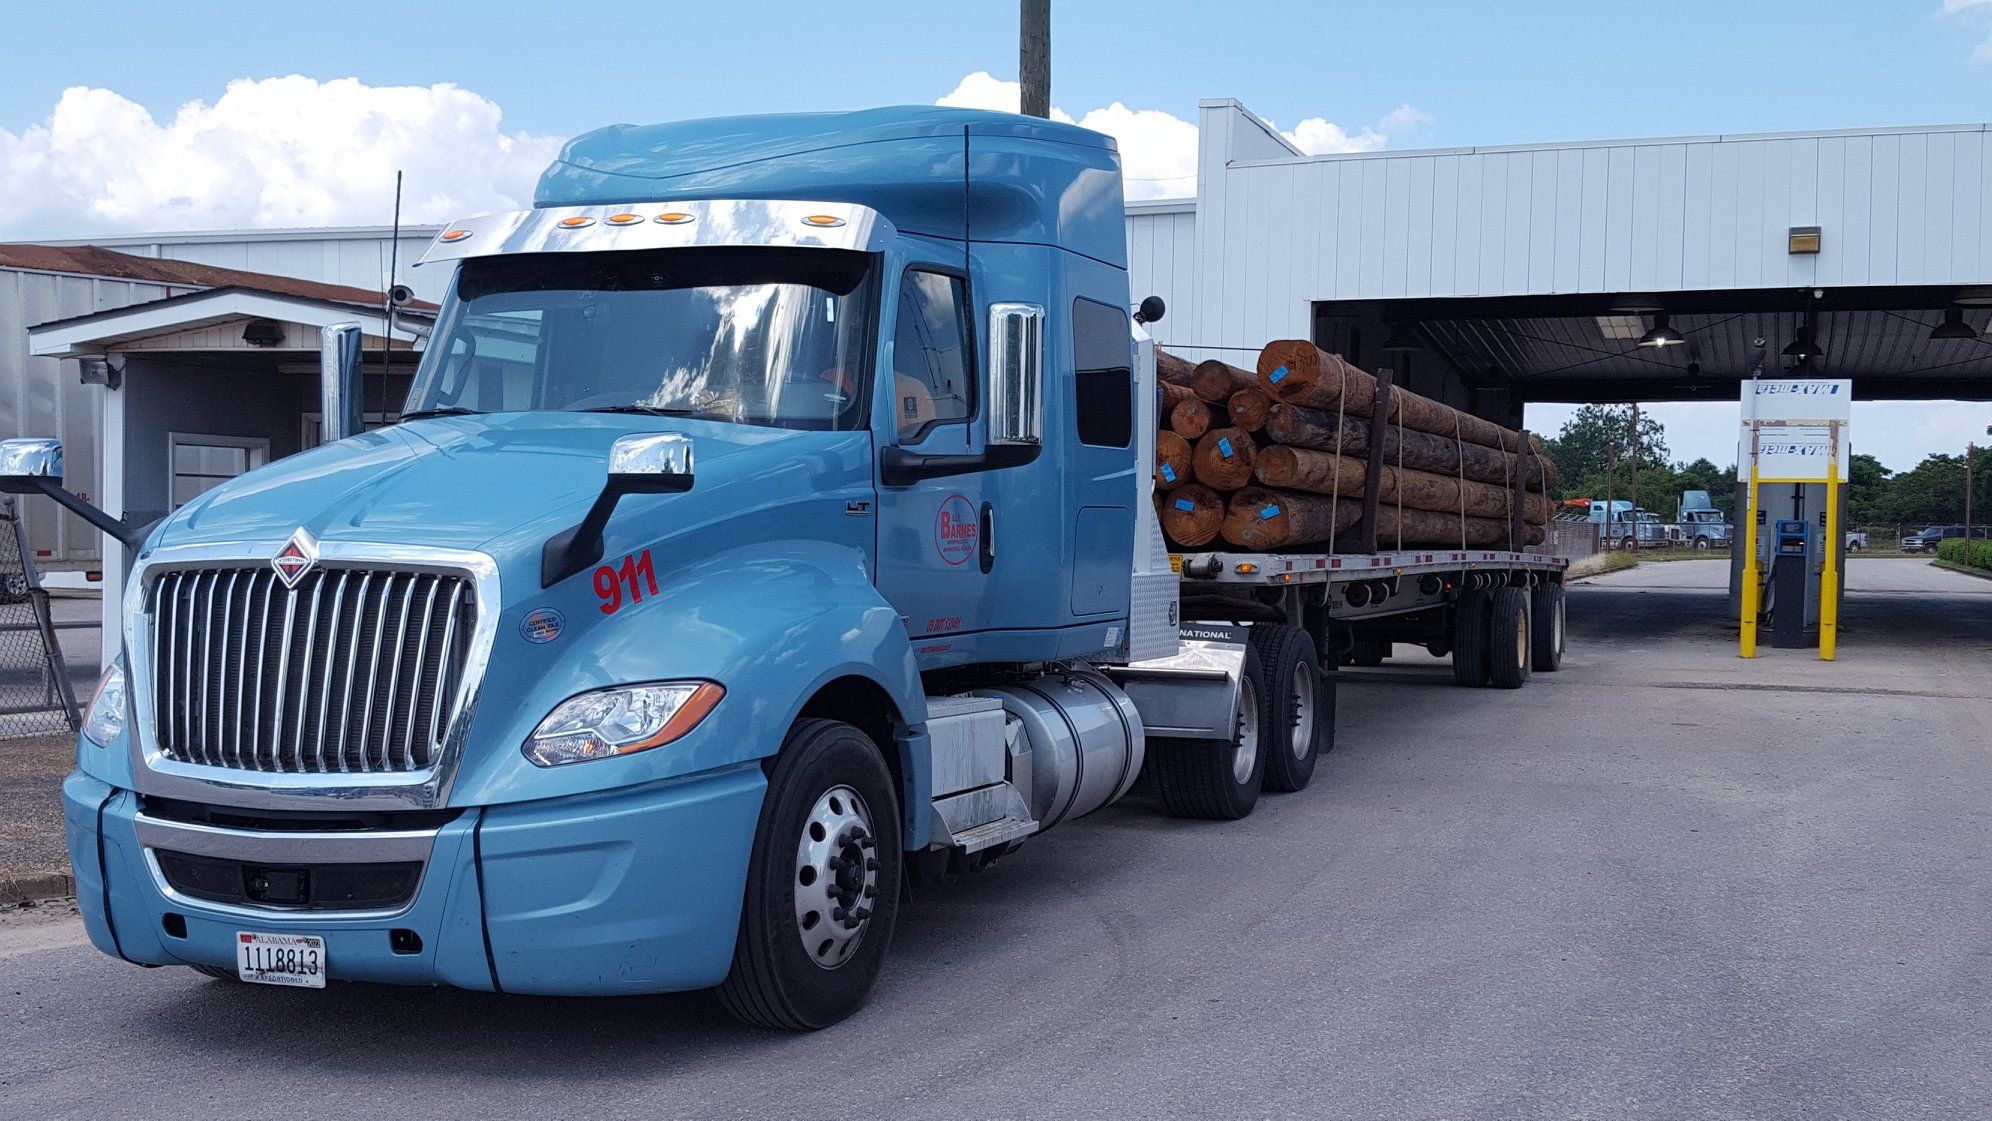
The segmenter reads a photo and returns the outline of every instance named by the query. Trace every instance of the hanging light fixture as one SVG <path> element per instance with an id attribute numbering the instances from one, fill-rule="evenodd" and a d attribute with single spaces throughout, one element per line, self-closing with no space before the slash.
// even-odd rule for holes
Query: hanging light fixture
<path id="1" fill-rule="evenodd" d="M 1669 317 L 1666 313 L 1657 313 L 1654 317 L 1654 327 L 1643 335 L 1638 341 L 1637 346 L 1656 348 L 1683 344 L 1686 340 L 1681 334 L 1670 326 Z"/>
<path id="2" fill-rule="evenodd" d="M 1944 311 L 1941 323 L 1932 329 L 1928 339 L 1932 341 L 1954 340 L 1961 341 L 1976 341 L 1979 337 L 1979 332 L 1964 321 L 1962 309 L 1953 305 Z"/>
<path id="3" fill-rule="evenodd" d="M 1782 356 L 1802 362 L 1810 358 L 1825 356 L 1826 352 L 1813 338 L 1813 328 L 1809 318 L 1797 328 L 1793 339 L 1781 352 Z"/>

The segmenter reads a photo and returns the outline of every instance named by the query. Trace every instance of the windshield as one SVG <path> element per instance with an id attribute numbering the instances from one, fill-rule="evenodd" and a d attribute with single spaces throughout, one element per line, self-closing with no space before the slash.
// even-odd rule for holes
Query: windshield
<path id="1" fill-rule="evenodd" d="M 549 410 L 657 413 L 753 424 L 839 429 L 863 427 L 870 304 L 870 257 L 853 251 L 736 249 L 522 255 L 465 260 L 417 372 L 403 416 Z"/>

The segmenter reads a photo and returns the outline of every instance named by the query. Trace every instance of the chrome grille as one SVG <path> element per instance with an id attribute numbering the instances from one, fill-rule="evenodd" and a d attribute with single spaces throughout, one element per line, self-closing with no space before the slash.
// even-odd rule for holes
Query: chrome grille
<path id="1" fill-rule="evenodd" d="M 263 772 L 322 773 L 420 772 L 434 765 L 458 711 L 477 602 L 470 580 L 457 573 L 346 567 L 327 562 L 287 589 L 268 565 L 182 569 L 160 573 L 151 586 L 151 658 L 155 732 L 163 755 L 181 762 Z"/>

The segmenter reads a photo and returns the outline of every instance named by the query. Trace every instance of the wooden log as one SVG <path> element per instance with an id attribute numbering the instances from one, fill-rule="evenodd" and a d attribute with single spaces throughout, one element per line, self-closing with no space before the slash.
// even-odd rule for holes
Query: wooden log
<path id="1" fill-rule="evenodd" d="M 1325 545 L 1330 537 L 1350 529 L 1361 517 L 1362 503 L 1353 499 L 1249 486 L 1232 495 L 1219 530 L 1226 543 L 1254 551 L 1290 550 Z M 1457 516 L 1385 505 L 1378 508 L 1376 548 L 1389 551 L 1400 547 L 1508 547 L 1509 526 L 1506 520 Z M 1546 538 L 1546 527 L 1527 526 L 1527 544 L 1539 543 Z M 1338 551 L 1357 551 L 1357 543 L 1336 541 Z"/>
<path id="2" fill-rule="evenodd" d="M 1217 539 L 1225 514 L 1225 503 L 1222 497 L 1207 487 L 1191 482 L 1157 498 L 1159 515 L 1164 533 L 1172 543 L 1182 547 L 1194 548 L 1209 544 Z"/>
<path id="3" fill-rule="evenodd" d="M 1223 427 L 1210 429 L 1193 445 L 1192 470 L 1196 481 L 1216 490 L 1229 491 L 1250 483 L 1257 448 L 1252 436 L 1241 428 Z"/>
<path id="4" fill-rule="evenodd" d="M 1178 405 L 1186 401 L 1197 400 L 1195 393 L 1186 386 L 1164 381 L 1157 384 L 1162 396 L 1162 411 L 1165 416 Z"/>
<path id="5" fill-rule="evenodd" d="M 1272 402 L 1264 393 L 1255 388 L 1238 391 L 1229 398 L 1226 405 L 1231 424 L 1251 432 L 1261 431 L 1264 427 Z"/>
<path id="6" fill-rule="evenodd" d="M 1464 495 L 1464 513 L 1476 517 L 1508 518 L 1514 510 L 1514 492 L 1507 487 L 1417 470 L 1398 468 L 1385 464 L 1379 478 L 1379 503 L 1444 513 L 1460 513 Z M 1268 487 L 1351 497 L 1362 495 L 1366 463 L 1362 459 L 1288 445 L 1273 445 L 1259 449 L 1255 459 L 1254 476 L 1257 484 Z M 1543 495 L 1527 491 L 1522 513 L 1527 524 L 1547 524 L 1550 504 Z"/>
<path id="7" fill-rule="evenodd" d="M 1216 403 L 1224 403 L 1235 393 L 1241 390 L 1255 387 L 1256 381 L 1254 374 L 1217 360 L 1213 359 L 1201 362 L 1195 368 L 1195 374 L 1190 386 L 1201 399 Z"/>
<path id="8" fill-rule="evenodd" d="M 1167 353 L 1158 348 L 1155 352 L 1158 380 L 1162 382 L 1188 388 L 1195 375 L 1195 364 Z"/>
<path id="9" fill-rule="evenodd" d="M 1159 491 L 1171 490 L 1189 482 L 1192 476 L 1191 461 L 1191 447 L 1188 441 L 1174 432 L 1163 431 L 1158 433 L 1156 446 L 1155 488 Z"/>
<path id="10" fill-rule="evenodd" d="M 1491 448 L 1415 431 L 1387 428 L 1383 444 L 1384 460 L 1394 466 L 1401 460 L 1404 467 L 1444 474 L 1462 475 L 1478 482 L 1506 485 L 1519 473 L 1530 490 L 1545 491 L 1557 485 L 1558 477 L 1552 461 L 1525 453 L 1513 457 Z M 1339 451 L 1345 456 L 1367 456 L 1373 429 L 1369 420 L 1276 402 L 1269 411 L 1264 433 L 1273 442 L 1329 452 Z"/>
<path id="11" fill-rule="evenodd" d="M 1259 385 L 1275 400 L 1334 412 L 1340 400 L 1343 413 L 1369 417 L 1374 393 L 1374 376 L 1303 340 L 1277 340 L 1263 348 L 1257 365 Z M 1392 394 L 1395 421 L 1405 427 L 1510 452 L 1523 448 L 1521 433 L 1398 386 Z"/>
<path id="12" fill-rule="evenodd" d="M 1225 426 L 1225 418 L 1223 408 L 1193 397 L 1173 407 L 1169 415 L 1169 428 L 1177 434 L 1190 441 L 1197 440 L 1212 428 Z"/>

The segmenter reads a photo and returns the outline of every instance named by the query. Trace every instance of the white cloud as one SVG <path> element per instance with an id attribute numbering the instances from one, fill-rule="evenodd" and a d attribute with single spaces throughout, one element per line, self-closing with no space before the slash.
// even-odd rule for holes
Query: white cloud
<path id="1" fill-rule="evenodd" d="M 1052 118 L 1112 135 L 1119 145 L 1128 197 L 1133 199 L 1192 196 L 1196 191 L 1197 125 L 1158 109 L 1132 109 L 1117 101 L 1105 108 L 1091 110 L 1076 119 L 1062 108 L 1052 108 Z M 1353 133 L 1322 117 L 1308 118 L 1283 135 L 1303 151 L 1312 154 L 1376 150 L 1385 146 L 1392 135 L 1430 123 L 1433 118 L 1408 104 L 1393 111 L 1374 126 L 1363 126 Z M 1020 85 L 979 71 L 966 76 L 955 89 L 938 100 L 936 104 L 1016 112 L 1020 103 Z"/>
<path id="2" fill-rule="evenodd" d="M 1938 13 L 1943 16 L 1956 16 L 1987 8 L 1992 8 L 1992 0 L 1943 0 Z M 1978 44 L 1971 56 L 1974 61 L 1992 61 L 1992 35 Z"/>
<path id="3" fill-rule="evenodd" d="M 498 104 L 455 85 L 372 87 L 352 78 L 323 81 L 295 76 L 231 82 L 216 102 L 190 101 L 162 123 L 141 106 L 107 88 L 75 87 L 65 90 L 48 120 L 15 133 L 0 127 L 0 229 L 15 237 L 186 229 L 386 223 L 392 214 L 395 171 L 405 171 L 403 220 L 420 223 L 527 205 L 538 174 L 559 150 L 559 138 L 502 130 Z"/>

